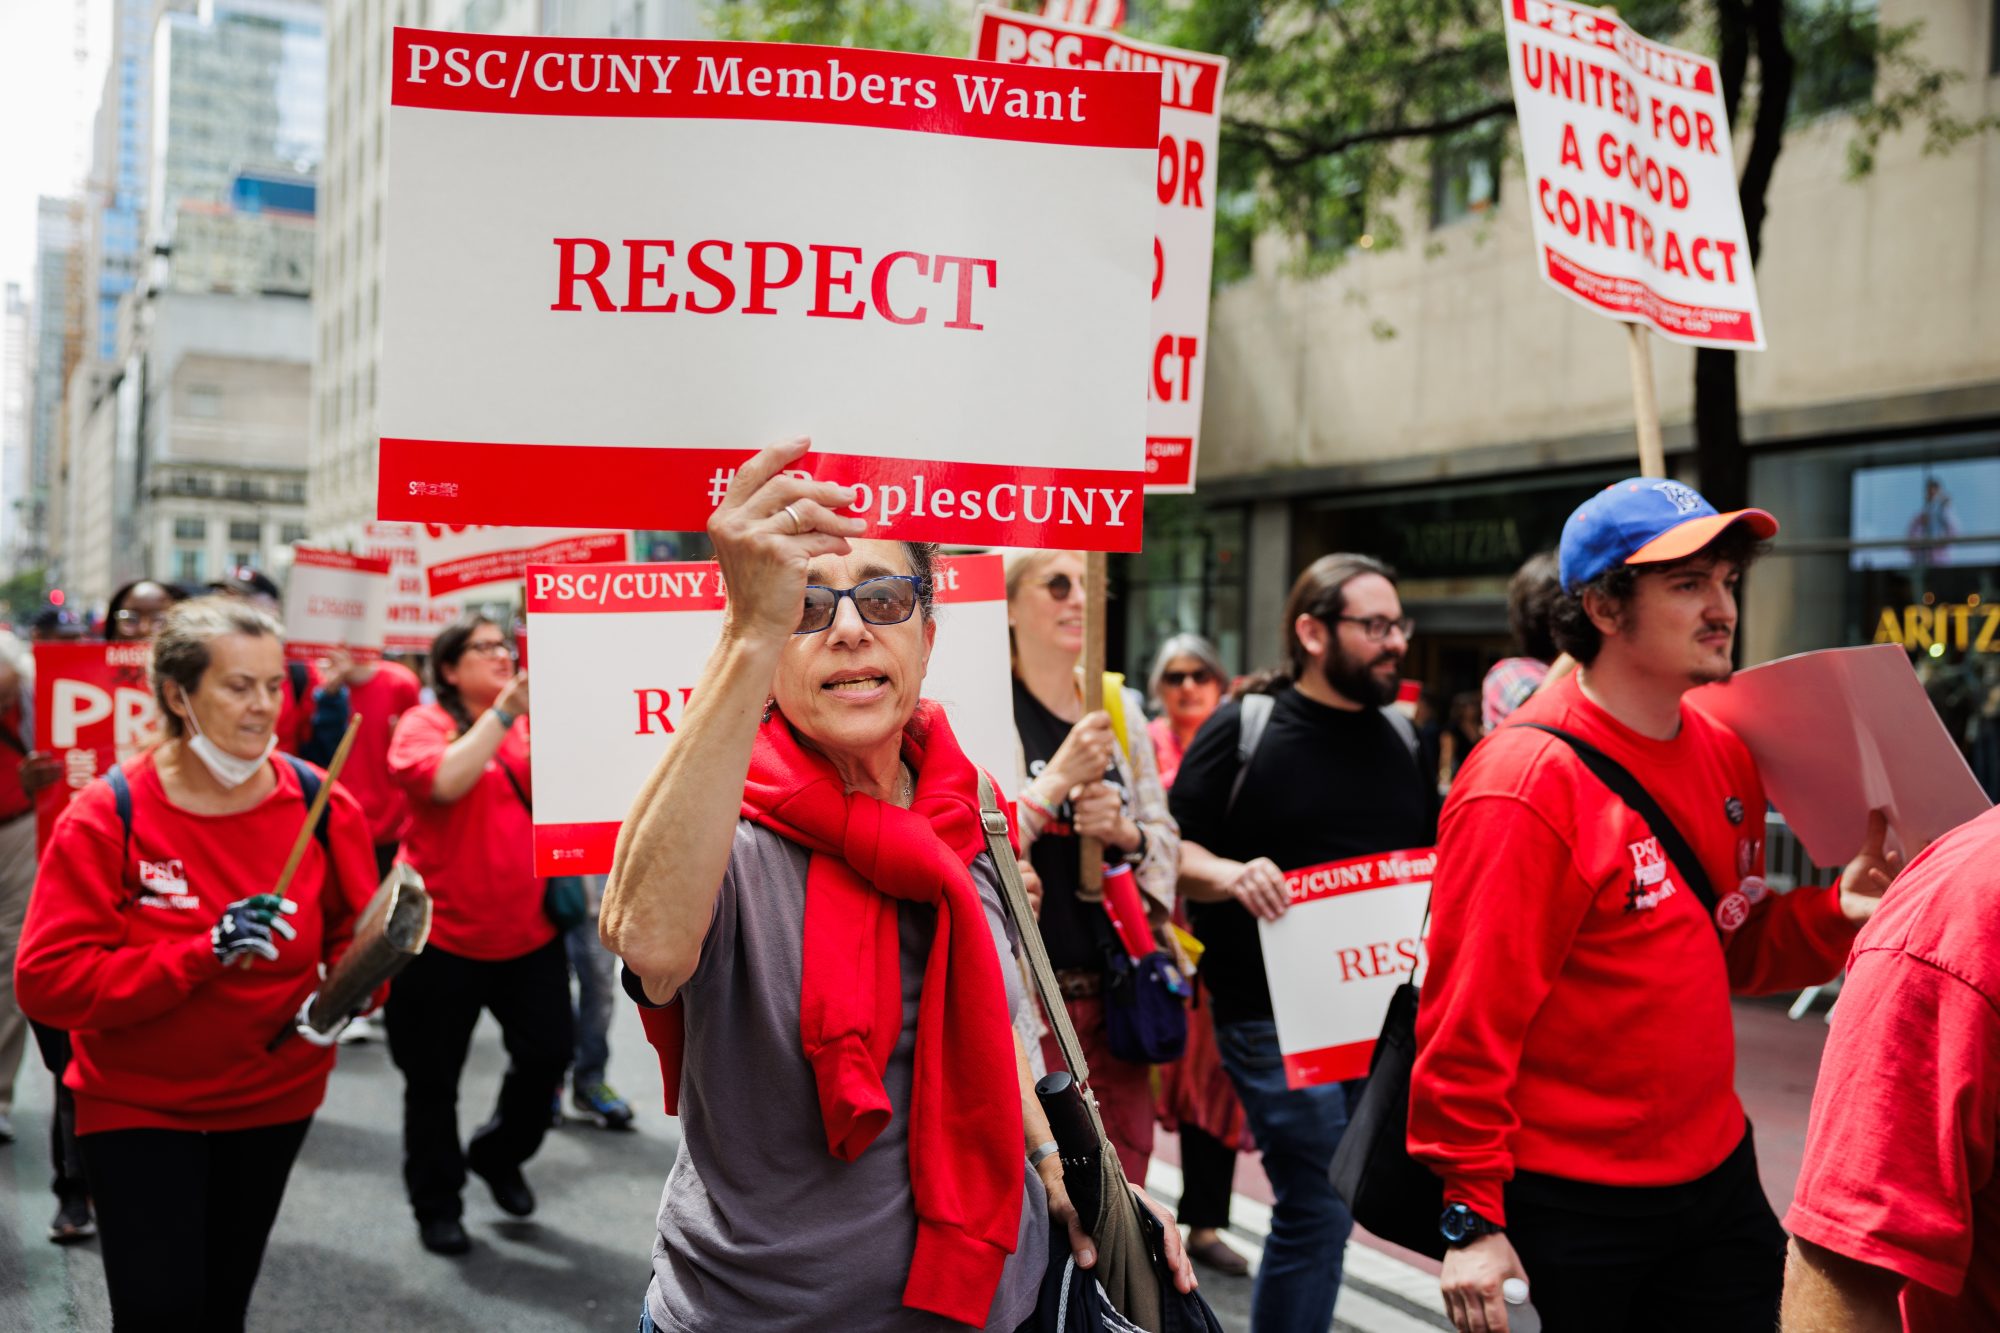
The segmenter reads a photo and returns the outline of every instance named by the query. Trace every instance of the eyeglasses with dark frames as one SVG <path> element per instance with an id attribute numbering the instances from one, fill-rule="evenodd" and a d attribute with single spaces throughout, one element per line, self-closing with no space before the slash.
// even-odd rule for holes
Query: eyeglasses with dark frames
<path id="1" fill-rule="evenodd" d="M 883 575 L 866 579 L 848 589 L 807 584 L 797 636 L 822 632 L 829 628 L 836 617 L 842 598 L 851 599 L 861 619 L 869 625 L 886 626 L 905 622 L 915 613 L 922 598 L 931 592 L 930 580 L 911 575 Z"/>
<path id="2" fill-rule="evenodd" d="M 1362 617 L 1340 615 L 1333 618 L 1338 621 L 1357 625 L 1367 640 L 1375 642 L 1385 640 L 1392 629 L 1400 632 L 1406 640 L 1414 634 L 1415 622 L 1412 617 L 1404 616 L 1394 619 L 1380 616 Z"/>
<path id="3" fill-rule="evenodd" d="M 1207 685 L 1215 680 L 1214 674 L 1204 667 L 1187 671 L 1168 671 L 1162 673 L 1161 681 L 1164 686 L 1179 687 L 1186 685 Z"/>
<path id="4" fill-rule="evenodd" d="M 491 640 L 474 643 L 468 641 L 463 650 L 466 655 L 485 657 L 505 656 L 511 658 L 518 656 L 514 647 L 502 640 Z"/>

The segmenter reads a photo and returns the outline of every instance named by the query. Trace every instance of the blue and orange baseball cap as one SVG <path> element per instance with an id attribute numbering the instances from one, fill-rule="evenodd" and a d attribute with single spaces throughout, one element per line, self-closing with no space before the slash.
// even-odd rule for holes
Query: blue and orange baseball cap
<path id="1" fill-rule="evenodd" d="M 1750 507 L 1721 514 L 1693 488 L 1669 479 L 1638 477 L 1617 482 L 1583 502 L 1566 521 L 1559 548 L 1560 577 L 1564 591 L 1571 593 L 1617 566 L 1676 560 L 1698 552 L 1734 523 L 1745 522 L 1760 539 L 1768 539 L 1778 532 L 1778 520 L 1765 510 Z"/>

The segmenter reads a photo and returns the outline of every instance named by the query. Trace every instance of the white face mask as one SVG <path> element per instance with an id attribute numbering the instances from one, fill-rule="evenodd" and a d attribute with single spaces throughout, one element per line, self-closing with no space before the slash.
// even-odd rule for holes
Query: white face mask
<path id="1" fill-rule="evenodd" d="M 269 738 L 261 754 L 256 759 L 246 759 L 224 751 L 202 733 L 190 702 L 187 719 L 195 734 L 186 743 L 187 747 L 205 766 L 222 786 L 233 789 L 250 780 L 268 760 L 276 747 L 275 731 Z"/>

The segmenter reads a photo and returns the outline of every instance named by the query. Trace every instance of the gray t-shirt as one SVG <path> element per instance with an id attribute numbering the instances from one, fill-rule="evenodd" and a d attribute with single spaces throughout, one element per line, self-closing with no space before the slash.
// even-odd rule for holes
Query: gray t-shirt
<path id="1" fill-rule="evenodd" d="M 680 1097 L 682 1142 L 662 1197 L 647 1305 L 662 1333 L 820 1333 L 829 1328 L 867 1329 L 879 1333 L 925 1333 L 966 1327 L 900 1303 L 915 1243 L 916 1219 L 909 1178 L 907 1117 L 921 984 L 935 927 L 934 907 L 898 902 L 904 1023 L 883 1078 L 893 1111 L 889 1124 L 856 1162 L 845 1164 L 827 1151 L 813 1073 L 802 1051 L 799 1012 L 807 851 L 745 820 L 737 825 L 732 853 L 697 969 L 684 986 L 686 1041 Z M 985 1329 L 1012 1331 L 1034 1311 L 1049 1247 L 1049 1221 L 1044 1190 L 1017 1143 L 1023 1169 L 1023 1203 L 1017 1250 L 1007 1261 Z M 993 866 L 984 853 L 972 866 L 1014 1012 L 1023 998 Z"/>

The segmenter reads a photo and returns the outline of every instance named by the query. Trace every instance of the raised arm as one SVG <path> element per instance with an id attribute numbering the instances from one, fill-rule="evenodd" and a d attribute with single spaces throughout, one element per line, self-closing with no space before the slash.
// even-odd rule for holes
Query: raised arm
<path id="1" fill-rule="evenodd" d="M 782 651 L 799 624 L 808 562 L 817 556 L 848 553 L 847 538 L 862 535 L 867 523 L 834 512 L 854 500 L 850 488 L 798 478 L 784 473 L 811 445 L 803 439 L 762 451 L 742 467 L 707 527 L 730 596 L 721 640 L 708 662 L 672 744 L 639 792 L 621 830 L 600 916 L 600 938 L 631 969 L 655 1004 L 669 1001 L 696 969 L 732 844 L 752 750 Z"/>

